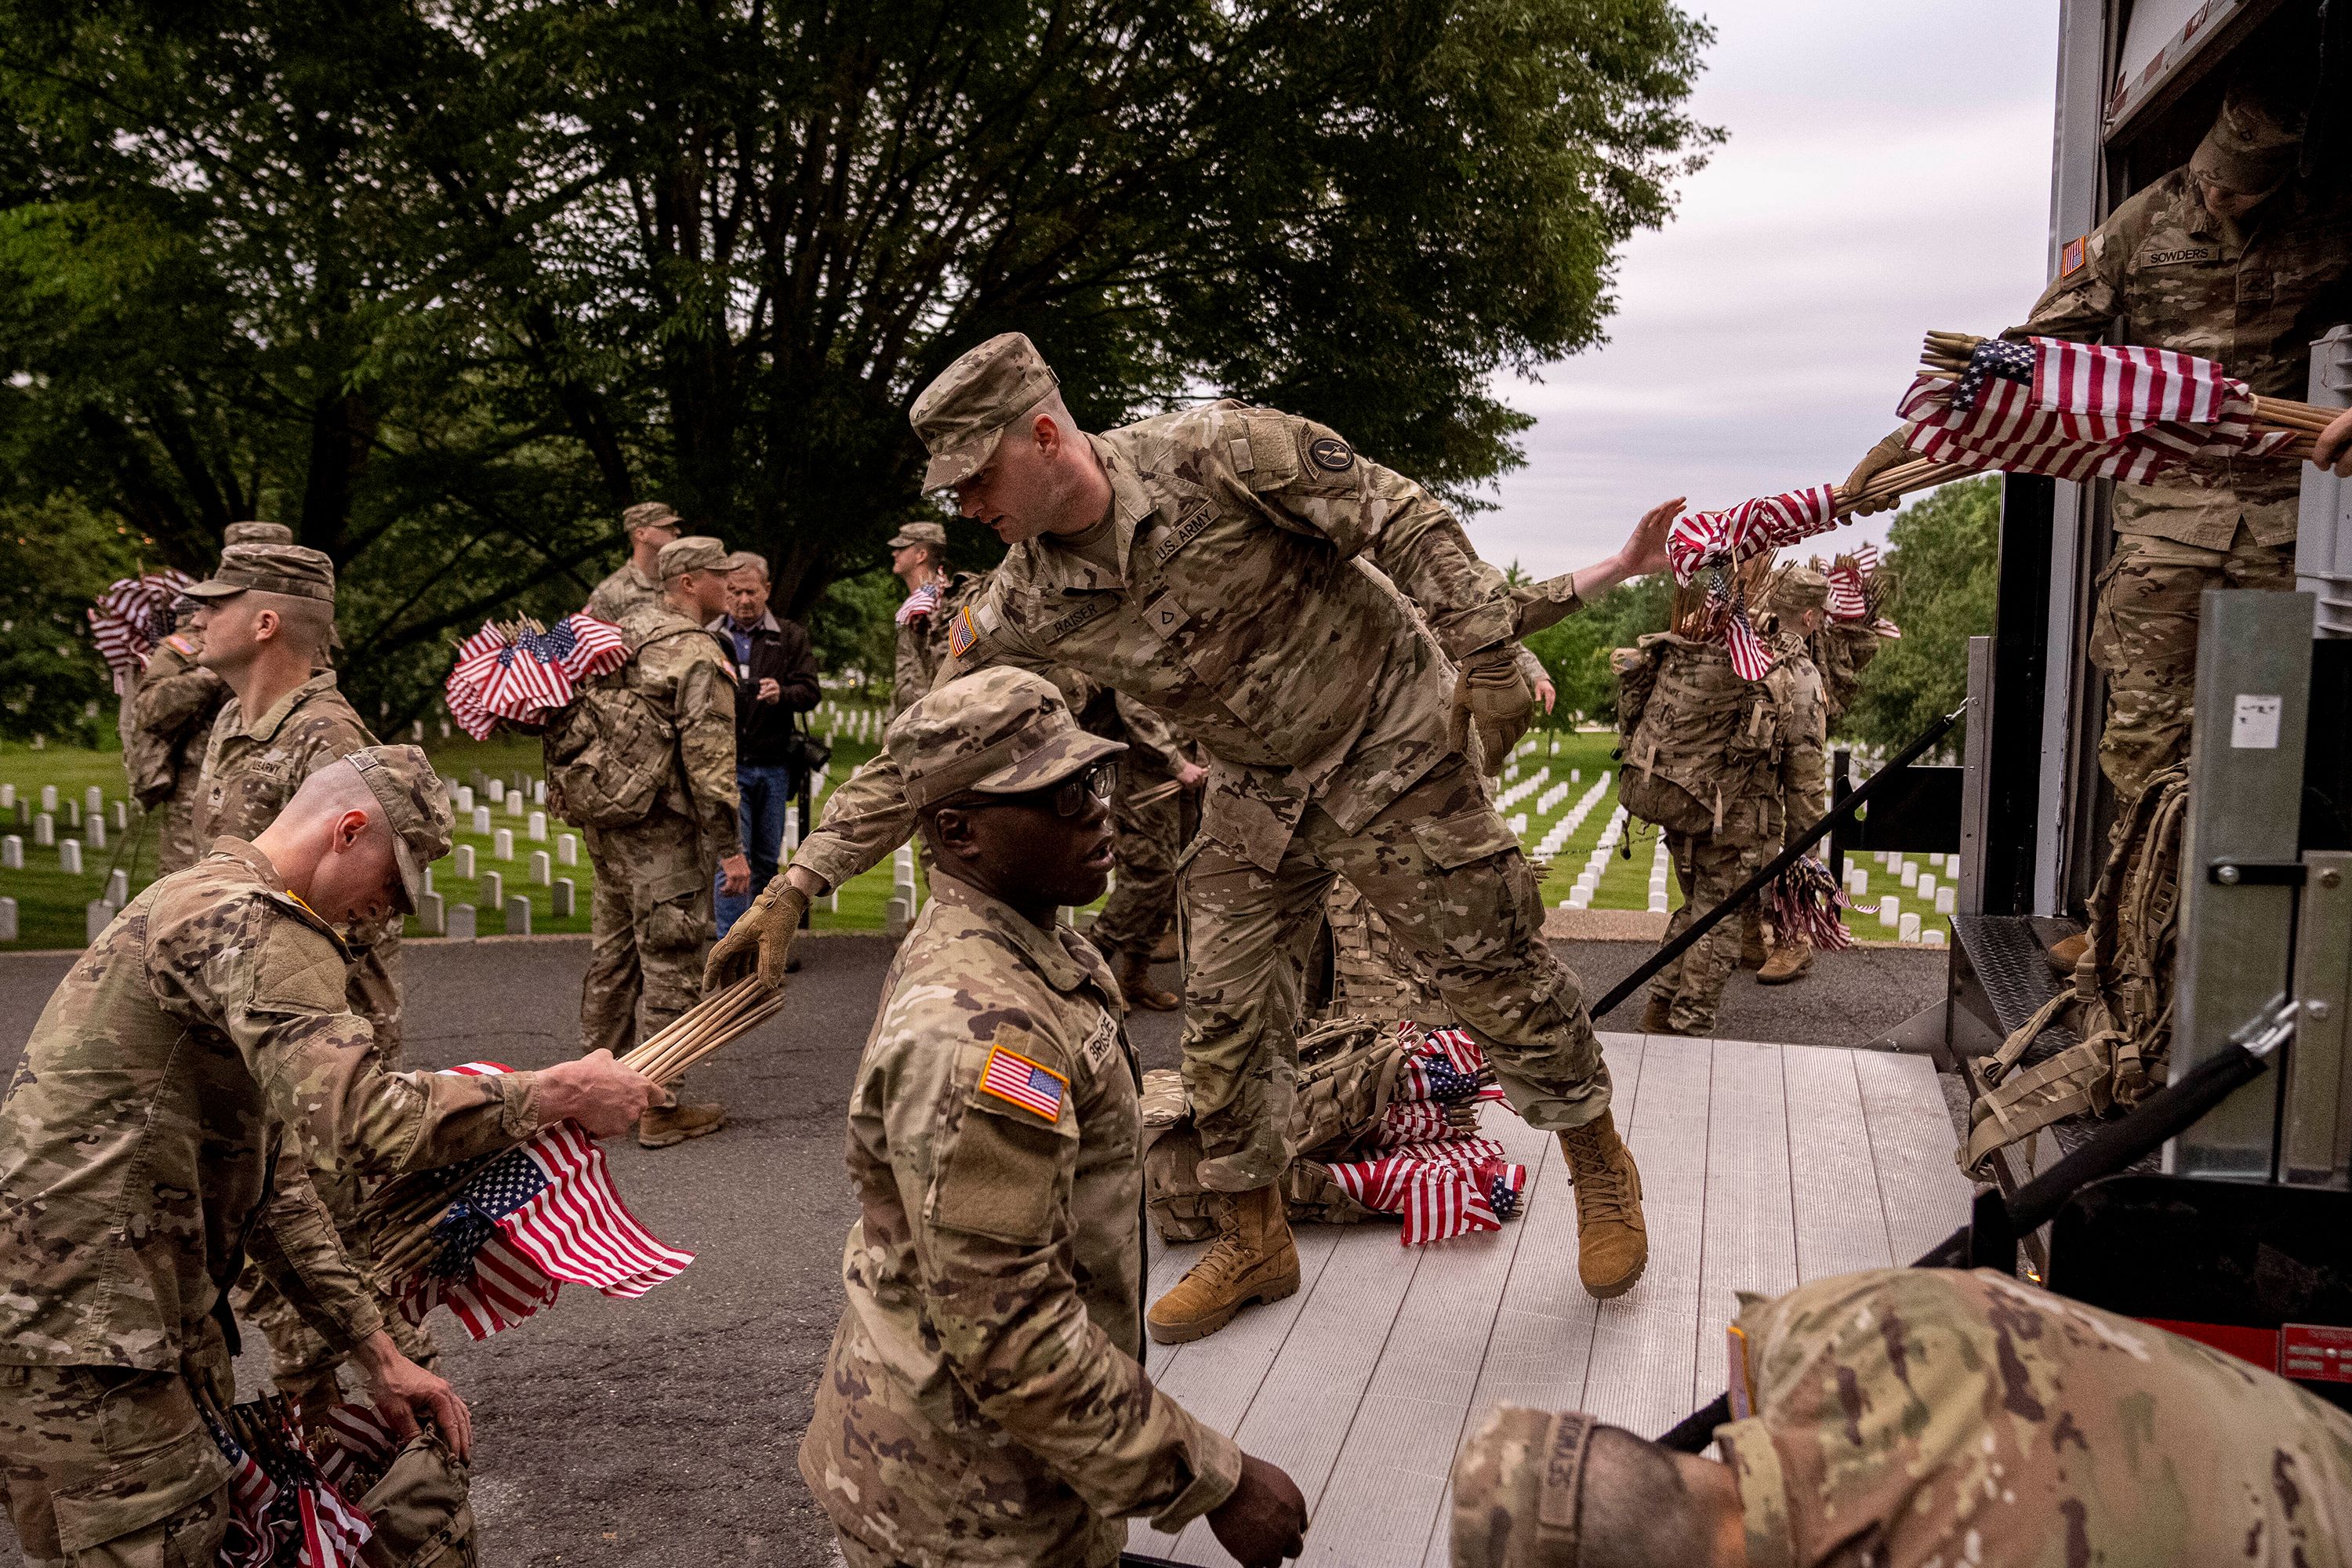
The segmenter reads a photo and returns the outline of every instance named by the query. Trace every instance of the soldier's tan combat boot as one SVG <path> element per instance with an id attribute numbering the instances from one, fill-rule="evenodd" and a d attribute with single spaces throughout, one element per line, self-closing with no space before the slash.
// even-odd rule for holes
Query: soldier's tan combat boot
<path id="1" fill-rule="evenodd" d="M 1756 975 L 1759 984 L 1776 985 L 1792 983 L 1810 972 L 1814 960 L 1814 950 L 1810 942 L 1794 941 L 1780 942 L 1773 947 L 1768 960 Z"/>
<path id="2" fill-rule="evenodd" d="M 1611 1299 L 1629 1291 L 1643 1272 L 1649 1251 L 1641 1205 L 1641 1181 L 1632 1155 L 1619 1136 L 1611 1114 L 1605 1110 L 1596 1121 L 1558 1134 L 1572 1175 L 1578 1220 L 1580 1276 L 1587 1292 L 1597 1299 Z"/>
<path id="3" fill-rule="evenodd" d="M 723 1106 L 716 1102 L 679 1103 L 673 1106 L 648 1110 L 641 1116 L 638 1128 L 638 1143 L 646 1149 L 660 1149 L 719 1131 L 726 1120 Z"/>
<path id="4" fill-rule="evenodd" d="M 1743 969 L 1760 970 L 1769 963 L 1773 949 L 1769 948 L 1764 939 L 1760 922 L 1749 921 L 1743 926 L 1739 964 Z"/>
<path id="5" fill-rule="evenodd" d="M 1154 964 L 1173 962 L 1179 958 L 1181 952 L 1176 925 L 1171 921 L 1162 931 L 1152 951 L 1151 961 Z"/>
<path id="6" fill-rule="evenodd" d="M 1170 1011 L 1180 1007 L 1181 999 L 1175 994 L 1155 987 L 1150 979 L 1149 963 L 1143 957 L 1130 952 L 1119 955 L 1115 977 L 1122 995 L 1130 1008 L 1140 1007 L 1155 1011 Z"/>
<path id="7" fill-rule="evenodd" d="M 1180 1343 L 1204 1337 L 1225 1326 L 1245 1304 L 1277 1301 L 1296 1292 L 1300 1283 L 1299 1263 L 1280 1186 L 1269 1186 L 1229 1196 L 1216 1207 L 1219 1233 L 1208 1250 L 1173 1288 L 1150 1307 L 1146 1321 L 1150 1339 L 1162 1343 Z"/>
<path id="8" fill-rule="evenodd" d="M 2052 944 L 2046 951 L 2048 959 L 2053 969 L 2062 979 L 2072 979 L 2087 946 L 2087 933 L 2076 933 Z"/>
<path id="9" fill-rule="evenodd" d="M 1640 1024 L 1640 1031 L 1646 1034 L 1671 1034 L 1675 1032 L 1671 1024 L 1671 1000 L 1654 994 L 1648 999 Z"/>

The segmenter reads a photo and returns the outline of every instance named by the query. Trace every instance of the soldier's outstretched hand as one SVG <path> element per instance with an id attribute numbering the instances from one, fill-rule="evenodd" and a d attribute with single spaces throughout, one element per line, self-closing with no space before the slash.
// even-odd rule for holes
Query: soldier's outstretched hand
<path id="1" fill-rule="evenodd" d="M 608 1049 L 600 1049 L 582 1058 L 537 1071 L 532 1090 L 532 1108 L 542 1124 L 569 1120 L 597 1138 L 614 1137 L 627 1130 L 644 1110 L 666 1102 L 667 1093 L 648 1078 L 621 1064 Z"/>
<path id="2" fill-rule="evenodd" d="M 447 1381 L 409 1361 L 381 1329 L 354 1350 L 353 1360 L 359 1363 L 372 1404 L 404 1443 L 419 1434 L 419 1415 L 430 1415 L 453 1454 L 460 1462 L 469 1460 L 471 1438 L 470 1412 Z"/>
<path id="3" fill-rule="evenodd" d="M 812 893 L 800 884 L 812 874 L 795 868 L 788 868 L 774 879 L 713 948 L 707 962 L 703 987 L 707 995 L 755 973 L 764 989 L 780 989 L 784 984 L 791 946 L 812 900 Z"/>
<path id="4" fill-rule="evenodd" d="M 1913 456 L 1905 445 L 1903 432 L 1899 430 L 1883 438 L 1867 452 L 1844 480 L 1834 488 L 1834 493 L 1842 502 L 1858 494 L 1882 471 Z M 1851 516 L 1867 516 L 1891 510 L 1899 504 L 1899 497 L 1886 496 L 1853 507 Z"/>
<path id="5" fill-rule="evenodd" d="M 1206 1516 L 1213 1533 L 1228 1552 L 1245 1568 L 1276 1568 L 1282 1561 L 1300 1555 L 1307 1520 L 1304 1498 L 1294 1481 L 1281 1468 L 1244 1453 L 1240 1484 L 1227 1500 Z"/>
<path id="6" fill-rule="evenodd" d="M 2352 409 L 2334 419 L 2315 439 L 2313 461 L 2316 466 L 2333 472 L 2339 477 L 2352 478 Z"/>
<path id="7" fill-rule="evenodd" d="M 1650 508 L 1639 521 L 1619 554 L 1617 582 L 1665 570 L 1670 564 L 1665 546 L 1672 526 L 1680 515 L 1686 498 L 1678 497 Z"/>

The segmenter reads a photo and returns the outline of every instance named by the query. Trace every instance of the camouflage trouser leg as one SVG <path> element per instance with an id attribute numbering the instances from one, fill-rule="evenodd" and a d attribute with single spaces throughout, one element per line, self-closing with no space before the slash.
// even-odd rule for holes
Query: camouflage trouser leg
<path id="1" fill-rule="evenodd" d="M 2259 545 L 2242 523 L 2229 551 L 2206 550 L 2149 536 L 2118 535 L 2113 559 L 2101 575 L 2088 652 L 2107 677 L 2106 719 L 2100 743 L 2100 765 L 2126 808 L 2153 773 L 2187 756 L 2192 718 L 2200 594 L 2208 588 L 2290 591 L 2294 588 L 2294 544 Z"/>
<path id="2" fill-rule="evenodd" d="M 702 963 L 713 935 L 711 888 L 716 867 L 704 861 L 696 826 L 684 816 L 658 809 L 644 822 L 623 829 L 584 829 L 596 879 L 592 909 L 592 953 L 582 1004 L 583 1050 L 608 1048 L 619 1055 L 676 1019 L 699 998 Z"/>
<path id="3" fill-rule="evenodd" d="M 1110 807 L 1115 834 L 1115 886 L 1092 930 L 1095 942 L 1106 951 L 1147 956 L 1173 915 L 1177 900 L 1176 863 L 1181 849 L 1181 805 L 1173 795 L 1138 807 L 1133 795 L 1168 782 L 1169 775 L 1154 768 L 1124 767 Z"/>
<path id="4" fill-rule="evenodd" d="M 1467 760 L 1451 757 L 1357 832 L 1348 833 L 1318 806 L 1309 806 L 1277 870 L 1267 874 L 1215 842 L 1203 845 L 1184 875 L 1189 930 L 1184 1078 L 1206 1155 L 1199 1170 L 1204 1186 L 1239 1192 L 1273 1183 L 1287 1164 L 1301 966 L 1331 875 L 1343 874 L 1428 972 L 1443 1001 L 1484 1048 L 1514 1107 L 1534 1126 L 1549 1130 L 1583 1125 L 1609 1107 L 1609 1079 L 1574 977 L 1543 942 L 1541 898 L 1516 839 L 1488 803 Z"/>
<path id="5" fill-rule="evenodd" d="M 214 1568 L 228 1525 L 228 1467 L 200 1418 L 188 1382 L 182 1374 L 110 1367 L 0 1365 L 0 1477 L 5 1477 L 5 1504 L 27 1563 L 37 1568 Z"/>
<path id="6" fill-rule="evenodd" d="M 1663 968 L 1652 981 L 1652 995 L 1667 1001 L 1671 1026 L 1685 1035 L 1709 1036 L 1714 1031 L 1725 985 L 1739 962 L 1740 921 L 1727 918 L 1704 939 Z M 1763 866 L 1765 851 L 1761 846 L 1732 847 L 1715 839 L 1669 833 L 1666 837 L 1685 900 L 1670 921 L 1665 939 L 1671 942 L 1700 916 L 1715 907 Z"/>

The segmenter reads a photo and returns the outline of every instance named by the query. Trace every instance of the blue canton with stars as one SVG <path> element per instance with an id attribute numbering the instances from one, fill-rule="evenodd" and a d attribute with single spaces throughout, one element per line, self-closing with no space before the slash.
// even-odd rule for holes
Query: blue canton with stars
<path id="1" fill-rule="evenodd" d="M 1440 1103 L 1450 1103 L 1473 1097 L 1478 1093 L 1480 1086 L 1478 1077 L 1460 1071 L 1441 1053 L 1433 1052 L 1421 1064 L 1429 1087 L 1430 1099 Z"/>
<path id="2" fill-rule="evenodd" d="M 1961 374 L 1951 400 L 1951 407 L 1963 413 L 1974 409 L 1986 380 L 1994 376 L 2031 385 L 2033 378 L 2035 355 L 2032 345 L 1999 340 L 1986 340 L 1974 350 L 1969 365 Z"/>
<path id="3" fill-rule="evenodd" d="M 1491 1206 L 1497 1219 L 1508 1219 L 1514 1215 L 1518 1205 L 1518 1198 L 1510 1184 L 1507 1174 L 1498 1173 L 1490 1179 L 1489 1194 Z"/>
<path id="4" fill-rule="evenodd" d="M 550 630 L 541 633 L 524 633 L 499 652 L 498 661 L 501 668 L 509 668 L 519 651 L 527 651 L 539 662 L 543 664 L 557 663 L 569 657 L 577 646 L 578 635 L 568 617 Z"/>
<path id="5" fill-rule="evenodd" d="M 540 1167 L 523 1152 L 517 1149 L 467 1182 L 462 1198 L 452 1205 L 432 1233 L 437 1250 L 427 1271 L 447 1278 L 463 1278 L 472 1275 L 474 1256 L 497 1231 L 497 1221 L 519 1209 L 551 1185 Z"/>

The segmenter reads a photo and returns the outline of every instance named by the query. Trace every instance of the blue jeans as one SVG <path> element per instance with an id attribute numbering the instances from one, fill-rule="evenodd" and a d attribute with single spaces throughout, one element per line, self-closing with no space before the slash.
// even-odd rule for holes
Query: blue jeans
<path id="1" fill-rule="evenodd" d="M 777 874 L 787 807 L 794 798 L 794 783 L 790 766 L 739 766 L 739 832 L 751 865 L 751 881 L 747 896 L 731 897 L 718 889 L 723 876 L 714 878 L 715 910 L 718 932 L 723 936 Z"/>

